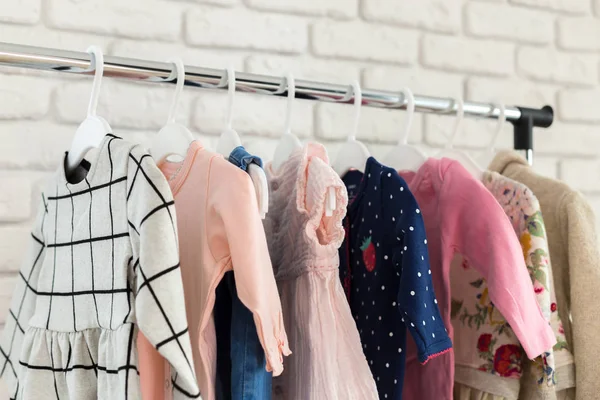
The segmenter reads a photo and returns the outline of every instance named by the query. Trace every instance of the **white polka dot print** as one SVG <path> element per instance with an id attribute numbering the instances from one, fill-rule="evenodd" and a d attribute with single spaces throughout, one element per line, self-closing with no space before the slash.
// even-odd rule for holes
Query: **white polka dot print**
<path id="1" fill-rule="evenodd" d="M 395 217 L 392 217 L 392 221 L 395 222 Z"/>
<path id="2" fill-rule="evenodd" d="M 385 364 L 386 368 L 389 368 L 389 363 L 387 363 Z M 386 396 L 387 398 L 387 395 Z"/>
<path id="3" fill-rule="evenodd" d="M 421 258 L 424 262 L 424 256 L 421 256 Z"/>
<path id="4" fill-rule="evenodd" d="M 374 190 L 376 191 L 377 190 L 377 186 L 374 186 Z"/>
<path id="5" fill-rule="evenodd" d="M 394 384 L 397 384 L 397 379 L 394 379 Z M 399 350 L 401 350 L 400 348 Z"/>
<path id="6" fill-rule="evenodd" d="M 426 323 L 423 319 L 422 323 L 425 327 Z"/>
<path id="7" fill-rule="evenodd" d="M 388 260 L 388 256 L 386 255 L 384 255 L 384 260 Z"/>
<path id="8" fill-rule="evenodd" d="M 369 230 L 369 234 L 372 234 L 372 230 Z"/>
<path id="9" fill-rule="evenodd" d="M 432 332 L 432 337 L 435 338 L 435 334 L 433 333 Z"/>
<path id="10" fill-rule="evenodd" d="M 393 302 L 392 305 L 393 306 L 395 307 L 396 306 L 396 302 Z"/>
<path id="11" fill-rule="evenodd" d="M 402 348 L 398 348 L 398 353 L 401 353 L 402 352 Z"/>
<path id="12" fill-rule="evenodd" d="M 418 271 L 417 275 L 419 278 L 423 275 L 419 272 Z"/>
<path id="13" fill-rule="evenodd" d="M 431 275 L 431 271 L 429 268 L 428 273 L 430 275 Z"/>
<path id="14" fill-rule="evenodd" d="M 396 238 L 398 239 L 396 240 L 401 241 L 401 238 L 399 237 Z"/>
<path id="15" fill-rule="evenodd" d="M 415 326 L 414 323 L 411 322 L 410 324 L 412 328 L 413 327 Z"/>
<path id="16" fill-rule="evenodd" d="M 424 242 L 424 244 L 427 244 L 427 239 L 425 239 Z"/>
<path id="17" fill-rule="evenodd" d="M 372 329 L 371 334 L 374 335 L 374 330 L 373 331 Z"/>
<path id="18" fill-rule="evenodd" d="M 389 336 L 392 337 L 393 337 L 393 332 L 389 332 Z"/>
<path id="19" fill-rule="evenodd" d="M 380 316 L 377 318 L 380 320 L 382 320 L 382 317 Z"/>
<path id="20" fill-rule="evenodd" d="M 387 177 L 391 177 L 391 173 L 389 173 L 388 172 Z"/>
<path id="21" fill-rule="evenodd" d="M 376 213 L 375 218 L 378 219 L 378 215 Z"/>
<path id="22" fill-rule="evenodd" d="M 377 350 L 379 351 L 380 350 L 380 346 L 377 346 Z"/>
<path id="23" fill-rule="evenodd" d="M 424 304 L 424 308 L 427 308 L 427 304 L 425 302 Z"/>
<path id="24" fill-rule="evenodd" d="M 404 187 L 401 186 L 400 189 L 400 191 L 404 191 Z"/>
<path id="25" fill-rule="evenodd" d="M 382 292 L 384 289 L 385 291 L 385 287 L 383 284 L 381 287 Z"/>
<path id="26" fill-rule="evenodd" d="M 420 209 L 416 209 L 416 213 L 419 214 L 420 213 Z"/>
<path id="27" fill-rule="evenodd" d="M 371 202 L 368 202 L 368 206 L 371 206 Z"/>
<path id="28" fill-rule="evenodd" d="M 432 320 L 435 321 L 435 316 L 432 316 Z"/>
<path id="29" fill-rule="evenodd" d="M 410 231 L 414 231 L 414 227 L 412 226 L 410 226 L 409 229 Z"/>
<path id="30" fill-rule="evenodd" d="M 375 305 L 375 301 L 374 302 L 373 300 L 372 305 Z"/>
<path id="31" fill-rule="evenodd" d="M 404 246 L 404 251 L 408 250 L 407 249 L 407 246 Z"/>
<path id="32" fill-rule="evenodd" d="M 393 199 L 393 195 L 390 195 L 390 199 Z"/>
<path id="33" fill-rule="evenodd" d="M 371 176 L 370 172 L 369 174 L 368 172 L 368 178 L 372 177 Z"/>
<path id="34" fill-rule="evenodd" d="M 414 293 L 416 292 L 412 291 L 410 292 L 411 296 L 414 296 L 416 294 Z"/>
<path id="35" fill-rule="evenodd" d="M 435 300 L 434 298 L 434 303 L 437 304 L 438 303 L 436 298 Z"/>

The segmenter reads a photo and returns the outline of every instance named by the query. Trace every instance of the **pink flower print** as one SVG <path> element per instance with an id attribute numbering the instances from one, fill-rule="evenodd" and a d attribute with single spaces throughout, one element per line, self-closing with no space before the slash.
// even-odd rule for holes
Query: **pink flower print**
<path id="1" fill-rule="evenodd" d="M 534 292 L 537 294 L 542 294 L 540 293 L 544 292 L 544 287 L 537 281 L 535 281 L 534 284 Z"/>
<path id="2" fill-rule="evenodd" d="M 466 270 L 470 268 L 469 264 L 466 259 L 463 258 L 462 263 L 461 265 L 464 270 Z"/>
<path id="3" fill-rule="evenodd" d="M 563 324 L 561 321 L 559 324 L 558 331 L 559 333 L 564 335 L 565 333 L 564 329 Z"/>

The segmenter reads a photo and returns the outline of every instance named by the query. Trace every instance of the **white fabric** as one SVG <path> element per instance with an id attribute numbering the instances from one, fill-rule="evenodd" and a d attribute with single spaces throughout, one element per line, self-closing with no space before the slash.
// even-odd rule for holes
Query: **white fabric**
<path id="1" fill-rule="evenodd" d="M 191 356 L 179 262 L 173 201 L 168 184 L 150 157 L 139 148 L 112 135 L 106 135 L 85 178 L 76 183 L 68 183 L 62 164 L 43 192 L 28 254 L 20 272 L 0 346 L 0 374 L 8 384 L 11 399 L 137 399 L 141 397 L 137 364 L 136 341 L 138 326 L 150 341 L 173 366 L 173 386 L 193 397 L 199 397 Z"/>

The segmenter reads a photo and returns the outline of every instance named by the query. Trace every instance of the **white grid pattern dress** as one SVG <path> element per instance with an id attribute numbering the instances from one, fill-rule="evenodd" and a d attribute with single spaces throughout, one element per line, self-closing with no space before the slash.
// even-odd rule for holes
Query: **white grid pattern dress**
<path id="1" fill-rule="evenodd" d="M 141 398 L 135 339 L 138 327 L 173 367 L 172 384 L 175 390 L 191 398 L 199 398 L 191 354 L 180 270 L 173 200 L 168 184 L 148 154 L 139 147 L 112 135 L 106 135 L 91 166 L 86 161 L 82 165 L 90 171 L 80 182 L 72 184 L 67 181 L 62 164 L 43 192 L 28 254 L 20 272 L 0 346 L 0 374 L 7 382 L 12 399 L 137 399 Z"/>

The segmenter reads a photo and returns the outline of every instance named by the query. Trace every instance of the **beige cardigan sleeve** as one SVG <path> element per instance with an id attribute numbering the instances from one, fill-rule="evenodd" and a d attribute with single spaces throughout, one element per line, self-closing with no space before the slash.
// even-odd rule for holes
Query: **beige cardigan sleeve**
<path id="1" fill-rule="evenodd" d="M 600 373 L 600 347 L 597 336 L 600 331 L 600 303 L 598 299 L 598 292 L 600 288 L 600 257 L 595 227 L 595 218 L 594 213 L 590 206 L 579 192 L 569 192 L 563 200 L 561 217 L 569 219 L 560 223 L 562 238 L 568 246 L 568 260 L 569 266 L 571 309 L 574 353 L 576 365 L 576 377 L 577 399 L 589 399 L 596 398 L 600 392 L 600 381 L 597 377 Z"/>

